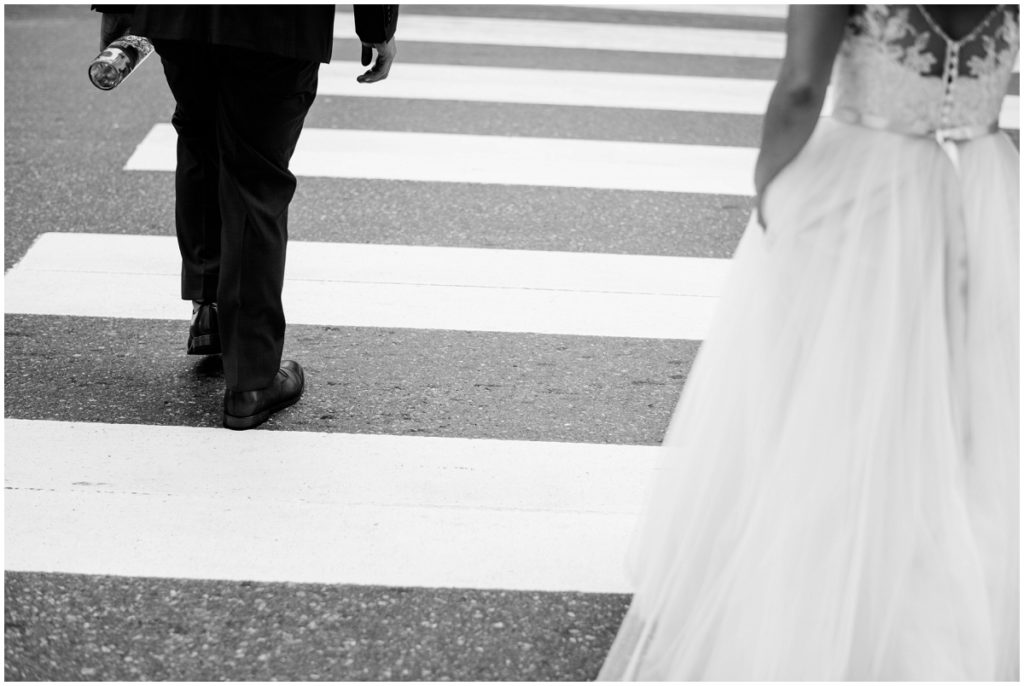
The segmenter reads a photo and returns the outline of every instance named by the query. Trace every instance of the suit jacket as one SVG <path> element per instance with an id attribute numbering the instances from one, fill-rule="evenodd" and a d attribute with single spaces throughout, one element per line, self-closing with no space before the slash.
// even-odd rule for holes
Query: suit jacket
<path id="1" fill-rule="evenodd" d="M 156 40 L 180 40 L 230 46 L 275 54 L 286 57 L 328 63 L 332 56 L 335 6 L 328 5 L 94 5 L 93 9 L 103 12 L 133 12 L 132 32 Z M 392 39 L 397 25 L 398 5 L 354 5 L 354 13 L 357 36 L 364 42 L 380 43 Z"/>

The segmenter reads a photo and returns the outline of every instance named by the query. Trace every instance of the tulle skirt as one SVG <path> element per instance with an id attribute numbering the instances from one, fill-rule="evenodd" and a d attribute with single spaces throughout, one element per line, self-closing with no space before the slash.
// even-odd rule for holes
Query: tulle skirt
<path id="1" fill-rule="evenodd" d="M 800 155 L 772 182 L 765 197 L 766 233 L 752 220 L 735 254 L 730 281 L 667 431 L 660 465 L 627 561 L 636 595 L 599 677 L 608 680 L 1015 680 L 1019 672 L 1019 476 L 1019 155 L 1001 132 L 957 145 L 957 163 L 933 140 L 902 136 L 823 119 Z"/>

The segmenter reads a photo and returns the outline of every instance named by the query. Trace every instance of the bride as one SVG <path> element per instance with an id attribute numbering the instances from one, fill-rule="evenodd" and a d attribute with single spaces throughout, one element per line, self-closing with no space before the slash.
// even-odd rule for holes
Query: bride
<path id="1" fill-rule="evenodd" d="M 599 677 L 614 680 L 1016 680 L 1019 672 L 1019 302 L 1019 154 L 997 124 L 1018 51 L 1018 6 L 802 6 L 790 8 L 786 56 L 764 120 L 764 138 L 755 173 L 759 209 L 736 250 L 732 277 L 665 437 L 662 462 L 629 556 L 635 597 Z M 833 70 L 833 116 L 818 120 Z"/>

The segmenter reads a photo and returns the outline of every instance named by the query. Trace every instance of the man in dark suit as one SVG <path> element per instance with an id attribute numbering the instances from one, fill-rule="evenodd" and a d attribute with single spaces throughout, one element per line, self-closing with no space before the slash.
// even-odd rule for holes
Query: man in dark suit
<path id="1" fill-rule="evenodd" d="M 309 108 L 315 98 L 319 65 L 330 61 L 333 43 L 334 5 L 100 6 L 94 8 L 102 12 L 101 41 L 103 47 L 128 31 L 152 40 L 177 104 L 171 121 L 178 134 L 176 180 L 176 231 L 182 259 L 182 298 L 194 302 L 187 349 L 189 354 L 222 354 L 226 385 L 223 424 L 232 429 L 250 429 L 299 399 L 304 387 L 304 372 L 297 362 L 282 359 L 285 321 L 281 300 L 287 238 L 287 211 L 297 183 L 288 166 Z M 376 63 L 357 80 L 368 84 L 386 78 L 396 53 L 393 37 L 397 23 L 398 5 L 355 5 L 356 32 L 362 42 L 362 64 L 369 65 L 376 50 Z"/>

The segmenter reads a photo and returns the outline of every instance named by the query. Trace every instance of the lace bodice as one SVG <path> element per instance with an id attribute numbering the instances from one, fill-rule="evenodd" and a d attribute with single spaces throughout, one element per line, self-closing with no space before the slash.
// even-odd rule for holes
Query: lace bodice
<path id="1" fill-rule="evenodd" d="M 1000 6 L 970 33 L 956 42 L 949 38 L 921 5 L 868 5 L 858 7 L 851 16 L 836 63 L 834 113 L 845 112 L 886 122 L 892 128 L 918 133 L 962 127 L 990 126 L 998 121 L 1003 97 L 1012 74 L 1019 46 L 1019 17 L 1012 6 Z"/>

